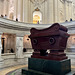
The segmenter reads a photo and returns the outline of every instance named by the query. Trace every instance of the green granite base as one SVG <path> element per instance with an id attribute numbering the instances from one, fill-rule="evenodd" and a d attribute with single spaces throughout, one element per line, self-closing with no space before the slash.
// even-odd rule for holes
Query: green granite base
<path id="1" fill-rule="evenodd" d="M 65 74 L 70 72 L 71 70 L 71 66 L 70 59 L 68 59 L 61 61 L 48 60 L 35 58 L 29 58 L 28 61 L 28 70 L 23 69 L 25 70 L 24 71 L 22 70 L 23 75 L 25 71 L 25 75 L 52 75 L 50 74 L 55 75 L 65 75 Z M 43 74 L 40 74 L 41 73 Z M 45 74 L 46 73 L 48 74 Z"/>
<path id="2" fill-rule="evenodd" d="M 22 69 L 22 75 L 53 75 L 51 74 L 50 74 L 42 72 L 29 69 Z"/>

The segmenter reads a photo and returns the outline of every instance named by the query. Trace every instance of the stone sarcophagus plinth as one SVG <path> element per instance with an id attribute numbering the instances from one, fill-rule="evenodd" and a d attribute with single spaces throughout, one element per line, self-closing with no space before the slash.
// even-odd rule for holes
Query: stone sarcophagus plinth
<path id="1" fill-rule="evenodd" d="M 64 50 L 66 47 L 67 40 L 69 36 L 68 32 L 67 34 L 68 29 L 67 28 L 63 26 L 58 24 L 59 23 L 57 23 L 53 24 L 51 27 L 44 29 L 38 30 L 34 28 L 33 28 L 30 30 L 31 34 L 29 37 L 30 37 L 32 45 L 32 47 L 34 50 L 34 52 L 32 56 L 34 58 L 40 58 L 52 60 L 60 60 L 67 59 L 66 54 L 65 55 Z M 47 53 L 47 50 L 50 49 L 50 53 Z"/>
<path id="2" fill-rule="evenodd" d="M 67 59 L 67 57 L 65 53 L 64 52 L 64 51 L 66 47 L 67 40 L 69 36 L 69 34 L 67 32 L 67 28 L 63 26 L 58 24 L 59 23 L 57 23 L 53 24 L 51 27 L 44 29 L 38 30 L 34 28 L 33 28 L 30 30 L 31 34 L 29 37 L 30 37 L 32 45 L 32 47 L 34 50 L 33 54 L 32 54 L 31 58 L 28 59 L 28 69 L 22 69 L 22 74 L 25 75 L 64 75 L 70 72 L 71 70 L 71 66 L 70 59 Z M 49 50 L 49 52 L 46 51 Z"/>

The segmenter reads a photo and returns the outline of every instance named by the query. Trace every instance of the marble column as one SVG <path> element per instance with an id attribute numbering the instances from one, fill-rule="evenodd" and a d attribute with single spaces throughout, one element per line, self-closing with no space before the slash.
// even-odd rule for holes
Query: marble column
<path id="1" fill-rule="evenodd" d="M 45 11 L 45 24 L 49 23 L 48 22 L 48 18 L 47 17 L 48 13 L 47 15 L 48 12 L 47 9 L 48 11 L 47 7 L 48 1 L 49 0 L 45 1 L 44 5 Z"/>
<path id="2" fill-rule="evenodd" d="M 3 14 L 4 12 L 4 0 L 1 0 L 0 3 L 1 9 L 0 7 L 1 12 L 0 10 L 1 14 L 1 15 L 5 15 Z"/>
<path id="3" fill-rule="evenodd" d="M 5 17 L 6 12 L 7 2 L 8 1 L 4 0 L 4 10 L 3 11 Z"/>
<path id="4" fill-rule="evenodd" d="M 24 58 L 23 53 L 23 37 L 16 37 L 16 58 Z"/>
<path id="5" fill-rule="evenodd" d="M 54 21 L 53 20 L 53 15 L 54 17 L 53 13 L 54 15 L 53 9 L 54 11 L 53 6 L 53 1 L 55 0 L 48 0 L 47 9 L 48 13 L 47 18 L 48 16 L 48 23 L 53 23 Z"/>
<path id="6" fill-rule="evenodd" d="M 17 6 L 17 12 L 16 10 L 18 20 L 21 21 L 23 20 L 23 0 L 17 0 L 17 4 L 16 2 Z"/>
<path id="7" fill-rule="evenodd" d="M 28 8 L 28 0 L 23 0 L 23 22 L 26 22 L 27 24 L 28 20 L 28 11 L 29 13 Z"/>
<path id="8" fill-rule="evenodd" d="M 1 33 L 0 35 L 0 61 L 1 63 L 3 59 L 1 57 L 2 48 L 1 37 Z"/>
<path id="9" fill-rule="evenodd" d="M 17 8 L 18 4 L 17 6 L 17 0 L 15 0 L 14 3 L 14 16 L 13 20 L 16 20 L 17 16 Z"/>
<path id="10" fill-rule="evenodd" d="M 58 22 L 58 1 L 56 0 L 54 0 L 54 11 L 53 9 L 54 13 L 53 16 L 54 14 L 54 20 L 53 18 L 54 22 Z"/>

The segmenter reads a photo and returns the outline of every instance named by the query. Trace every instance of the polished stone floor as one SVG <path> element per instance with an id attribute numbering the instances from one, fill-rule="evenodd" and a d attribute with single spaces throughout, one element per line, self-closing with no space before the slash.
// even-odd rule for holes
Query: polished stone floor
<path id="1" fill-rule="evenodd" d="M 0 62 L 0 70 L 4 69 L 5 68 L 12 67 L 10 66 L 22 65 L 26 65 L 28 62 L 28 58 L 25 58 L 21 59 L 6 59 L 2 61 L 4 62 Z"/>
<path id="2" fill-rule="evenodd" d="M 20 69 L 26 67 L 27 67 L 27 62 L 28 64 L 27 60 L 28 62 L 27 58 L 22 58 L 24 59 L 11 59 L 3 60 L 3 62 L 0 62 L 0 75 L 5 75 L 15 70 Z"/>
<path id="3" fill-rule="evenodd" d="M 9 75 L 23 75 L 21 73 L 21 69 L 17 70 L 13 72 L 6 74 Z M 74 75 L 75 71 L 75 70 L 74 68 L 74 72 L 72 68 L 72 72 L 71 72 L 65 75 Z"/>
<path id="4" fill-rule="evenodd" d="M 19 75 L 18 74 L 20 75 L 21 73 L 21 69 L 25 67 L 27 67 L 27 65 L 16 65 L 18 66 L 14 66 L 6 68 L 0 71 L 0 75 L 17 75 L 15 74 Z M 18 68 L 18 72 L 17 70 Z"/>
<path id="5" fill-rule="evenodd" d="M 21 68 L 26 67 L 27 67 L 28 59 L 26 58 L 22 58 L 24 59 L 11 59 L 3 60 L 3 62 L 0 62 L 0 75 L 4 75 L 9 74 L 10 75 L 11 72 L 12 74 L 13 75 L 21 75 Z M 75 53 L 67 52 L 68 59 L 69 57 L 71 60 L 71 68 L 72 66 L 71 70 L 73 70 L 69 73 L 65 75 L 74 75 L 75 71 Z M 18 69 L 18 70 L 17 71 L 17 69 Z M 13 71 L 15 72 L 12 72 Z"/>
<path id="6" fill-rule="evenodd" d="M 7 74 L 8 75 L 22 75 L 21 72 L 22 69 L 17 69 L 19 70 L 16 70 Z M 74 75 L 75 71 L 75 67 L 71 67 L 73 68 L 70 70 L 73 70 L 69 73 L 65 75 Z M 26 67 L 26 66 L 25 65 L 25 67 Z"/>

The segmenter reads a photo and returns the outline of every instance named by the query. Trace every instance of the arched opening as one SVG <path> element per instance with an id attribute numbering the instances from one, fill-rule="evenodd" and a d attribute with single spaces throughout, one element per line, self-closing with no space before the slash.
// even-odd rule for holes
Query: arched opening
<path id="1" fill-rule="evenodd" d="M 23 39 L 23 52 L 29 51 L 33 51 L 31 50 L 32 48 L 31 41 L 29 37 L 28 36 L 30 35 L 25 35 Z"/>
<path id="2" fill-rule="evenodd" d="M 2 46 L 2 54 L 5 53 L 15 53 L 16 45 L 16 35 L 15 34 L 3 33 L 1 38 Z"/>
<path id="3" fill-rule="evenodd" d="M 41 24 L 42 22 L 42 14 L 38 8 L 37 7 L 33 13 L 33 23 L 36 24 Z"/>
<path id="4" fill-rule="evenodd" d="M 75 34 L 70 34 L 70 37 L 68 38 L 67 45 L 67 51 L 70 52 L 75 52 Z"/>

